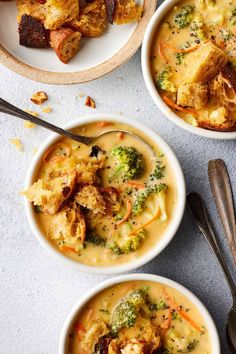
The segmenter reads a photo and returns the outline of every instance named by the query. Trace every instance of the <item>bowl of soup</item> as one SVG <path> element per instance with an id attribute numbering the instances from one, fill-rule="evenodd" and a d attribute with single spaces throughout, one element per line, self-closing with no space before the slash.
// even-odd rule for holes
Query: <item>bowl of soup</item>
<path id="1" fill-rule="evenodd" d="M 124 117 L 112 115 L 95 115 L 79 118 L 65 127 L 80 135 L 95 136 L 110 131 L 88 146 L 59 136 L 55 134 L 48 138 L 38 151 L 32 162 L 28 172 L 24 191 L 26 210 L 29 223 L 33 232 L 43 246 L 59 259 L 83 271 L 107 274 L 126 271 L 137 268 L 154 258 L 164 249 L 174 236 L 182 219 L 185 206 L 185 184 L 183 174 L 177 159 L 171 149 L 160 136 L 141 123 Z"/>
<path id="2" fill-rule="evenodd" d="M 181 0 L 166 0 L 158 9 L 152 18 L 146 31 L 142 49 L 142 67 L 144 79 L 148 90 L 152 98 L 164 115 L 180 127 L 188 131 L 201 136 L 218 139 L 236 139 L 236 48 L 235 43 L 236 1 L 226 2 L 222 0 Z"/>
<path id="3" fill-rule="evenodd" d="M 196 296 L 184 287 L 173 281 L 163 277 L 147 274 L 132 274 L 111 279 L 100 284 L 86 293 L 73 308 L 67 317 L 61 333 L 59 348 L 59 354 L 108 353 L 119 353 L 123 354 L 164 353 L 220 354 L 220 346 L 218 334 L 214 323 L 208 311 Z"/>

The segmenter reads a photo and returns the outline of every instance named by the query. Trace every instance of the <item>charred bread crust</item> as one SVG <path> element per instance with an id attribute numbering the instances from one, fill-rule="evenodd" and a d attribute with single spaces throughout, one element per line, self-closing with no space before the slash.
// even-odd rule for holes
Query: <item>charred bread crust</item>
<path id="1" fill-rule="evenodd" d="M 202 122 L 198 122 L 198 126 L 205 129 L 209 130 L 225 132 L 231 132 L 236 131 L 236 122 L 227 122 L 221 125 L 214 125 L 212 124 L 208 121 L 200 121 Z"/>
<path id="2" fill-rule="evenodd" d="M 23 15 L 20 22 L 19 27 L 19 41 L 20 45 L 27 47 L 34 48 L 48 48 L 50 47 L 49 40 L 49 34 L 42 23 L 38 20 L 29 15 Z"/>

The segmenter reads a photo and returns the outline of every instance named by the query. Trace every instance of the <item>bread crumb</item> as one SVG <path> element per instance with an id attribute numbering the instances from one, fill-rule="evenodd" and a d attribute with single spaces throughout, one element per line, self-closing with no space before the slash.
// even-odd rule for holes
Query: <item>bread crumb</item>
<path id="1" fill-rule="evenodd" d="M 79 98 L 83 98 L 85 95 L 86 94 L 82 92 L 81 91 L 78 95 Z"/>
<path id="2" fill-rule="evenodd" d="M 35 156 L 36 152 L 37 154 L 38 148 L 33 148 L 33 153 Z"/>
<path id="3" fill-rule="evenodd" d="M 85 101 L 85 105 L 91 108 L 95 109 L 96 107 L 95 101 L 89 96 L 87 96 Z"/>
<path id="4" fill-rule="evenodd" d="M 42 113 L 50 113 L 52 110 L 53 109 L 49 106 L 47 107 L 42 108 Z"/>
<path id="5" fill-rule="evenodd" d="M 34 129 L 36 125 L 33 123 L 29 121 L 25 121 L 24 123 L 24 127 L 27 128 L 32 129 L 33 127 Z"/>
<path id="6" fill-rule="evenodd" d="M 38 113 L 37 112 L 26 109 L 25 108 L 25 112 L 30 114 L 34 116 L 34 117 L 38 117 Z"/>
<path id="7" fill-rule="evenodd" d="M 11 144 L 15 145 L 15 146 L 17 150 L 22 152 L 23 150 L 23 146 L 19 138 L 13 138 L 9 140 Z"/>
<path id="8" fill-rule="evenodd" d="M 31 96 L 31 100 L 34 104 L 41 105 L 43 103 L 48 100 L 48 98 L 47 94 L 43 91 L 39 91 L 35 93 Z"/>

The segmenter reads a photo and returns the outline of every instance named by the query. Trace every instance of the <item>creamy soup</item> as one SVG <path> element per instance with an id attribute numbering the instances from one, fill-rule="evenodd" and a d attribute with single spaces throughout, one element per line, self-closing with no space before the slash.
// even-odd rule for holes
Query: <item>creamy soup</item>
<path id="1" fill-rule="evenodd" d="M 236 72 L 235 68 L 236 62 L 236 0 L 188 0 L 178 2 L 164 18 L 157 30 L 153 42 L 151 58 L 151 64 L 153 76 L 156 86 L 162 98 L 179 116 L 192 125 L 214 130 L 225 131 L 231 131 L 236 130 Z"/>
<path id="2" fill-rule="evenodd" d="M 205 322 L 196 306 L 185 296 L 173 288 L 149 281 L 130 281 L 110 287 L 98 294 L 87 303 L 77 317 L 71 329 L 68 340 L 67 350 L 66 354 L 84 354 L 101 353 L 116 354 L 168 353 L 174 354 L 181 353 L 208 354 L 212 353 L 208 333 Z"/>
<path id="3" fill-rule="evenodd" d="M 35 183 L 24 193 L 34 205 L 37 220 L 42 232 L 55 247 L 60 252 L 76 261 L 89 265 L 98 266 L 105 266 L 130 261 L 148 251 L 161 239 L 171 220 L 174 212 L 176 197 L 176 182 L 168 161 L 158 146 L 140 132 L 131 127 L 115 123 L 99 122 L 86 125 L 77 129 L 77 133 L 92 136 L 108 129 L 127 129 L 136 133 L 148 141 L 152 148 L 148 147 L 142 140 L 125 133 L 113 133 L 99 138 L 94 146 L 88 146 L 66 139 L 60 140 L 47 150 L 38 168 Z"/>

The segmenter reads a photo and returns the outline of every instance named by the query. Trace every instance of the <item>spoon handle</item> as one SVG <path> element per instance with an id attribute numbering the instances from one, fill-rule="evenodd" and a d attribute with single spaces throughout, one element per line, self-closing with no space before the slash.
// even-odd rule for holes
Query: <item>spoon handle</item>
<path id="1" fill-rule="evenodd" d="M 236 266 L 236 229 L 235 212 L 231 185 L 227 169 L 223 160 L 218 159 L 216 160 L 210 160 L 208 167 L 208 174 L 213 196 L 215 200 L 218 210 L 228 241 L 233 257 Z"/>
<path id="2" fill-rule="evenodd" d="M 32 115 L 20 109 L 6 101 L 1 98 L 0 99 L 0 112 L 20 118 L 24 120 L 29 121 L 44 128 L 48 129 L 58 134 L 69 138 L 87 145 L 89 144 L 91 139 L 88 137 L 78 135 L 70 132 L 54 125 L 50 123 Z"/>
<path id="3" fill-rule="evenodd" d="M 218 241 L 214 232 L 212 224 L 209 217 L 207 213 L 206 207 L 200 195 L 196 193 L 189 193 L 187 196 L 187 204 L 200 230 L 208 242 L 211 248 L 218 260 L 221 266 L 227 281 L 230 288 L 234 303 L 236 303 L 236 287 L 227 265 L 223 257 Z"/>

